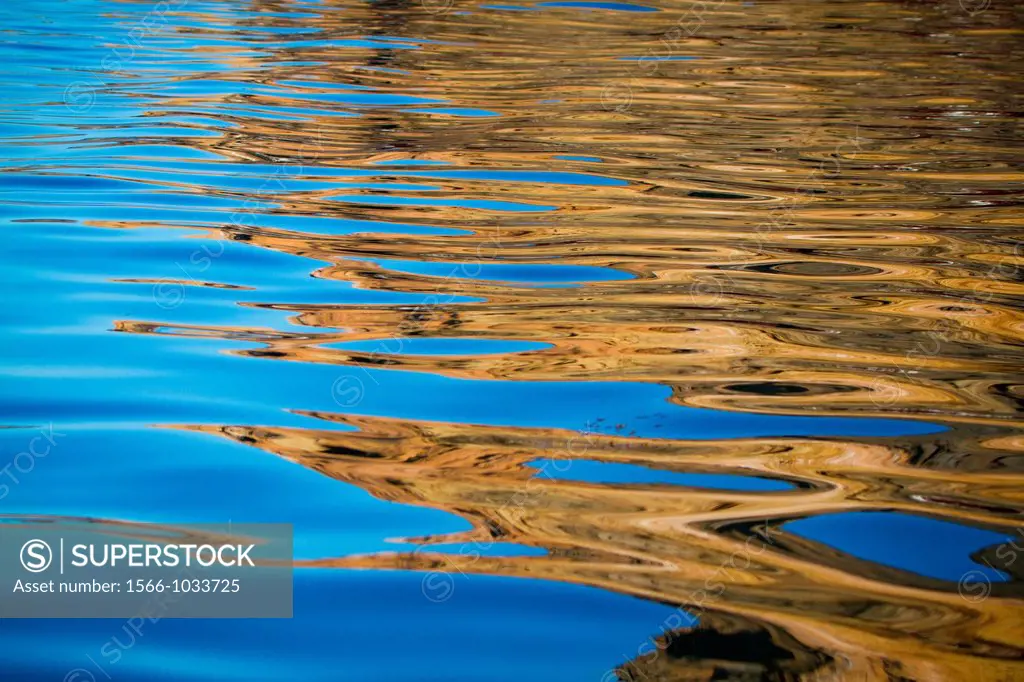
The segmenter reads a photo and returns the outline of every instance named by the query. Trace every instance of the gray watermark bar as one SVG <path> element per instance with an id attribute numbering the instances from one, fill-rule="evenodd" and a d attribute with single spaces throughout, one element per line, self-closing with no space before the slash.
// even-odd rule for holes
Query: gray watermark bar
<path id="1" fill-rule="evenodd" d="M 291 618 L 293 601 L 293 531 L 290 524 L 137 524 L 45 519 L 0 519 L 0 618 Z"/>

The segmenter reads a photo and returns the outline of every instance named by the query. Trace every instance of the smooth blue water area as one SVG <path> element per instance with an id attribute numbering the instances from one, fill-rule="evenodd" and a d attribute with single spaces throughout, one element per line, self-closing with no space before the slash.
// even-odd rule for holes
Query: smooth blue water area
<path id="1" fill-rule="evenodd" d="M 331 199 L 348 203 L 389 206 L 459 207 L 487 211 L 512 212 L 544 212 L 554 210 L 558 207 L 517 202 L 475 199 L 461 199 L 457 198 L 441 199 L 436 199 L 424 197 L 407 197 L 391 195 L 331 195 Z"/>
<path id="2" fill-rule="evenodd" d="M 971 559 L 970 555 L 984 548 L 1013 542 L 1014 538 L 999 533 L 923 516 L 894 511 L 874 511 L 870 512 L 844 512 L 812 516 L 787 523 L 782 527 L 788 531 L 830 546 L 855 557 L 936 579 L 958 582 L 968 571 L 979 571 L 991 581 L 1004 581 L 1008 578 L 1003 572 Z"/>
<path id="3" fill-rule="evenodd" d="M 485 118 L 502 116 L 500 113 L 484 109 L 465 107 L 441 107 L 421 108 L 410 108 L 403 110 L 408 113 L 413 113 L 473 118 Z"/>
<path id="4" fill-rule="evenodd" d="M 328 81 L 324 81 L 314 80 L 310 81 L 298 80 L 280 80 L 276 83 L 286 86 L 301 88 L 318 88 L 332 90 L 372 90 L 373 88 L 369 86 L 345 83 L 336 83 Z"/>
<path id="5" fill-rule="evenodd" d="M 0 620 L 0 631 L 6 647 L 5 673 L 22 682 L 61 680 L 73 669 L 83 668 L 100 680 L 107 678 L 159 682 L 225 682 L 279 682 L 283 680 L 335 682 L 348 679 L 400 682 L 412 680 L 458 682 L 545 680 L 592 682 L 623 662 L 621 650 L 633 652 L 641 646 L 651 647 L 650 638 L 664 621 L 679 612 L 667 606 L 588 587 L 542 581 L 467 574 L 380 571 L 296 570 L 294 619 L 257 620 L 163 620 L 146 624 L 134 642 L 123 629 L 124 620 Z"/>
<path id="6" fill-rule="evenodd" d="M 552 347 L 551 343 L 474 338 L 430 337 L 395 337 L 383 339 L 373 339 L 326 344 L 325 347 L 369 353 L 403 355 L 454 356 L 516 353 L 540 350 Z"/>
<path id="7" fill-rule="evenodd" d="M 52 174 L 28 174 L 6 173 L 0 175 L 0 194 L 16 194 L 18 190 L 29 189 L 48 190 L 48 195 L 40 198 L 39 203 L 55 203 L 64 200 L 81 200 L 81 197 L 64 197 L 66 193 L 88 192 L 103 190 L 108 197 L 112 189 L 134 190 L 141 192 L 167 191 L 176 194 L 172 189 L 175 182 L 180 182 L 180 173 L 136 169 L 111 171 L 105 173 L 108 177 L 83 176 L 69 177 Z M 237 189 L 257 191 L 261 196 L 330 189 L 359 189 L 401 191 L 438 191 L 440 187 L 423 184 L 321 181 L 300 179 L 289 174 L 286 167 L 284 172 L 265 177 L 234 175 L 198 175 L 193 178 L 193 187 L 216 189 Z M 240 201 L 236 206 L 245 209 L 252 205 Z"/>
<path id="8" fill-rule="evenodd" d="M 236 310 L 218 311 L 210 314 L 242 316 L 250 314 L 242 304 L 295 302 L 350 303 L 373 301 L 415 304 L 423 302 L 423 294 L 357 288 L 353 283 L 308 276 L 311 271 L 327 267 L 328 263 L 251 246 L 234 240 L 182 239 L 182 231 L 163 228 L 133 232 L 133 239 L 104 239 L 111 231 L 65 225 L 26 224 L 12 234 L 8 246 L 11 257 L 23 258 L 28 263 L 45 263 L 45 267 L 25 268 L 16 265 L 0 275 L 0 281 L 17 276 L 23 281 L 50 282 L 48 294 L 51 303 L 92 300 L 97 309 L 103 310 L 103 301 L 123 301 L 116 310 L 124 317 L 146 319 L 175 313 L 194 314 L 202 309 L 198 306 L 181 311 L 182 304 L 160 300 L 167 295 L 167 282 L 180 283 L 182 300 L 228 305 Z M 80 258 L 81 247 L 98 237 L 104 246 L 88 259 Z M 34 302 L 21 296 L 9 302 L 12 310 L 29 309 Z M 246 292 L 201 286 L 203 282 L 214 282 L 246 288 Z M 472 302 L 480 299 L 456 295 L 450 302 Z M 154 279 L 135 285 L 125 280 L 147 277 Z"/>
<path id="9" fill-rule="evenodd" d="M 794 485 L 786 481 L 751 475 L 729 474 L 716 474 L 693 472 L 679 472 L 625 463 L 578 459 L 556 461 L 547 459 L 529 461 L 528 466 L 538 469 L 534 477 L 605 484 L 652 484 L 671 485 L 729 491 L 775 492 L 795 489 Z"/>
<path id="10" fill-rule="evenodd" d="M 629 3 L 615 2 L 598 2 L 580 1 L 578 2 L 547 2 L 537 3 L 536 7 L 565 8 L 569 8 L 595 10 L 603 10 L 627 12 L 655 12 L 659 11 L 657 8 Z"/>
<path id="11" fill-rule="evenodd" d="M 72 220 L 67 213 L 40 203 L 40 205 L 19 205 L 16 219 L 0 219 L 0 225 L 21 223 L 30 224 L 72 222 L 78 224 L 91 220 L 111 220 L 141 224 L 173 224 L 192 227 L 218 227 L 225 224 L 232 224 L 244 227 L 258 227 L 324 235 L 378 234 L 433 235 L 445 236 L 466 234 L 470 231 L 455 228 L 332 217 L 293 215 L 285 213 L 263 213 L 256 211 L 202 211 L 191 208 L 133 206 L 125 207 L 83 206 L 75 209 Z M 195 236 L 195 231 L 183 230 L 177 237 Z M 131 239 L 121 233 L 109 239 Z M 83 229 L 87 240 L 93 233 Z M 209 250 L 217 251 L 218 247 L 210 245 Z M 196 250 L 203 251 L 202 245 L 196 245 Z M 147 237 L 153 233 L 140 230 Z"/>
<path id="12" fill-rule="evenodd" d="M 422 545 L 419 551 L 454 555 L 461 558 L 493 557 L 545 556 L 549 553 L 543 548 L 513 543 L 491 542 L 465 542 L 457 543 Z"/>
<path id="13" fill-rule="evenodd" d="M 167 428 L 154 429 L 132 422 L 129 410 L 96 412 L 90 422 L 68 423 L 71 414 L 59 415 L 57 421 L 35 420 L 54 442 L 46 457 L 38 459 L 30 475 L 23 475 L 3 499 L 3 514 L 78 516 L 168 524 L 245 522 L 294 524 L 296 558 L 316 559 L 387 550 L 414 550 L 413 546 L 393 539 L 467 531 L 472 526 L 455 514 L 379 500 L 355 485 L 342 482 L 256 448 L 213 435 Z M 36 428 L 0 429 L 1 452 L 14 453 L 25 450 L 30 439 L 41 434 Z M 78 380 L 67 386 L 73 401 Z M 109 418 L 121 414 L 123 424 Z"/>

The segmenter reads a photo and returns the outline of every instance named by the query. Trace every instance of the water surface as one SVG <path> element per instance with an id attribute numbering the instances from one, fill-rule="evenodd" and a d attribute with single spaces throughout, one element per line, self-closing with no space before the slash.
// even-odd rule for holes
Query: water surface
<path id="1" fill-rule="evenodd" d="M 1011 2 L 544 2 L 167 0 L 29 0 L 0 7 L 0 226 L 4 236 L 0 277 L 0 468 L 46 433 L 47 454 L 21 460 L 0 501 L 4 519 L 67 517 L 157 523 L 289 522 L 295 527 L 295 619 L 274 621 L 159 621 L 114 662 L 98 653 L 124 623 L 98 620 L 0 622 L 0 670 L 17 680 L 576 680 L 791 679 L 1008 680 L 1023 676 L 1022 541 L 1021 316 L 1020 9 Z"/>

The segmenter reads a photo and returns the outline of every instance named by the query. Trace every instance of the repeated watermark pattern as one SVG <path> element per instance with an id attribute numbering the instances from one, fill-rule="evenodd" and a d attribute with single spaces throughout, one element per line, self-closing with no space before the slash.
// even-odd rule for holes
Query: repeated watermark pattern
<path id="1" fill-rule="evenodd" d="M 638 666 L 651 664 L 661 656 L 669 643 L 672 633 L 692 626 L 701 613 L 709 609 L 715 603 L 723 599 L 730 579 L 730 571 L 746 571 L 753 564 L 752 557 L 760 556 L 774 543 L 773 535 L 781 534 L 780 530 L 766 520 L 758 534 L 748 536 L 742 546 L 733 551 L 704 581 L 702 586 L 692 591 L 659 625 L 661 641 L 656 636 L 652 636 L 640 643 L 632 653 L 626 652 L 622 654 L 623 664 L 604 673 L 601 682 L 638 682 L 644 677 Z M 741 566 L 737 564 L 741 560 L 745 563 Z"/>
<path id="2" fill-rule="evenodd" d="M 580 458 L 592 447 L 594 440 L 592 425 L 588 422 L 581 431 L 566 439 L 563 456 L 546 461 L 537 467 L 538 473 L 529 479 L 507 500 L 498 509 L 495 515 L 504 518 L 515 518 L 523 515 L 532 501 L 542 496 L 544 479 L 557 480 L 556 474 L 566 474 L 571 468 L 573 458 Z M 466 570 L 478 561 L 495 543 L 490 539 L 463 543 L 456 554 L 448 553 L 443 554 L 447 566 L 428 572 L 421 581 L 421 591 L 425 598 L 434 603 L 446 602 L 454 596 L 456 588 L 455 574 L 468 578 Z M 413 554 L 417 556 L 422 552 L 432 553 L 430 546 L 419 546 Z"/>
<path id="3" fill-rule="evenodd" d="M 769 211 L 766 218 L 754 227 L 750 250 L 755 254 L 765 254 L 772 233 L 792 225 L 795 221 L 795 211 L 804 204 L 807 198 L 826 192 L 829 187 L 824 181 L 833 181 L 841 176 L 843 159 L 854 158 L 862 151 L 862 142 L 866 140 L 860 136 L 859 126 L 855 126 L 852 136 L 836 143 L 828 154 L 824 155 L 798 182 L 779 204 Z M 710 275 L 695 278 L 690 287 L 689 293 L 694 302 L 702 305 L 715 306 L 726 302 L 728 289 L 738 283 L 728 270 L 719 270 Z M 789 150 L 802 155 L 805 150 L 814 147 L 823 131 L 817 127 L 809 132 Z M 748 256 L 740 253 L 735 256 L 746 260 Z M 780 155 L 787 150 L 777 149 L 775 154 Z"/>
<path id="4" fill-rule="evenodd" d="M 969 15 L 973 17 L 984 12 L 990 8 L 991 4 L 991 0 L 958 0 L 959 8 Z"/>
<path id="5" fill-rule="evenodd" d="M 497 227 L 476 249 L 475 260 L 470 262 L 455 264 L 449 273 L 440 278 L 433 292 L 407 311 L 404 317 L 387 337 L 380 340 L 377 346 L 369 354 L 372 361 L 379 354 L 393 355 L 401 353 L 405 343 L 404 337 L 421 330 L 425 314 L 431 310 L 454 302 L 465 288 L 465 279 L 479 276 L 484 261 L 495 260 L 501 247 L 501 228 Z M 332 383 L 330 391 L 333 401 L 342 408 L 354 408 L 362 402 L 366 393 L 366 384 L 362 377 L 368 378 L 374 385 L 380 386 L 377 380 L 358 358 L 347 366 L 357 368 L 359 372 L 350 369 L 336 378 Z M 490 253 L 484 253 L 485 249 L 490 249 Z"/>
<path id="6" fill-rule="evenodd" d="M 684 39 L 693 36 L 705 25 L 707 13 L 726 5 L 729 0 L 718 0 L 709 3 L 698 0 L 694 0 L 687 9 L 660 38 L 657 47 L 650 47 L 645 55 L 638 57 L 633 61 L 636 71 L 643 74 L 643 78 L 653 77 L 658 72 L 661 62 L 668 58 L 676 57 Z M 604 86 L 600 95 L 601 105 L 605 110 L 624 113 L 631 109 L 636 89 L 644 91 L 639 75 L 631 75 L 626 79 L 619 79 Z"/>
<path id="7" fill-rule="evenodd" d="M 0 500 L 5 499 L 19 485 L 25 477 L 30 476 L 35 469 L 39 460 L 46 458 L 57 445 L 57 439 L 66 435 L 55 430 L 51 422 L 47 427 L 38 429 L 38 435 L 33 436 L 28 442 L 25 449 L 17 453 L 0 468 Z"/>
<path id="8" fill-rule="evenodd" d="M 120 74 L 136 57 L 136 48 L 141 49 L 145 39 L 158 35 L 168 29 L 166 14 L 170 11 L 179 10 L 188 4 L 188 0 L 166 0 L 158 3 L 134 26 L 130 29 L 124 42 L 112 48 L 100 61 L 101 72 L 114 76 Z M 97 76 L 93 76 L 90 80 L 77 80 L 66 86 L 62 99 L 67 109 L 74 114 L 83 114 L 92 109 L 97 100 L 98 93 L 111 85 Z"/>
<path id="9" fill-rule="evenodd" d="M 945 299 L 944 307 L 956 310 L 957 318 L 942 318 L 935 321 L 933 327 L 924 333 L 924 338 L 916 341 L 912 348 L 906 351 L 901 359 L 893 360 L 887 374 L 876 378 L 871 387 L 871 398 L 876 407 L 888 407 L 898 402 L 905 392 L 904 386 L 927 386 L 926 382 L 920 375 L 929 359 L 939 356 L 944 346 L 950 343 L 965 326 L 959 319 L 979 317 L 989 314 L 986 307 L 995 297 L 994 290 L 985 286 L 985 282 L 1000 280 L 1013 280 L 1018 277 L 1020 268 L 1010 261 L 1020 262 L 1024 255 L 1021 242 L 1013 245 L 1013 253 L 994 263 L 974 282 L 971 291 L 956 298 Z"/>
<path id="10" fill-rule="evenodd" d="M 233 228 L 246 228 L 256 225 L 256 216 L 273 208 L 275 204 L 263 197 L 293 190 L 288 183 L 303 175 L 306 165 L 318 159 L 323 150 L 322 130 L 318 127 L 311 143 L 305 142 L 301 144 L 295 157 L 291 157 L 284 163 L 279 163 L 252 196 L 248 196 L 240 209 L 231 214 L 230 223 Z M 190 254 L 187 265 L 175 260 L 174 266 L 184 275 L 184 279 L 175 276 L 158 280 L 153 286 L 153 299 L 158 306 L 166 310 L 173 310 L 185 302 L 187 285 L 202 286 L 202 282 L 196 277 L 206 272 L 225 251 L 225 240 L 206 240 Z M 314 152 L 308 155 L 311 146 Z"/>
<path id="11" fill-rule="evenodd" d="M 113 680 L 114 676 L 111 668 L 119 663 L 148 633 L 152 632 L 152 626 L 159 622 L 167 613 L 173 603 L 179 599 L 178 595 L 169 592 L 161 594 L 154 594 L 138 615 L 126 619 L 117 632 L 113 634 L 97 648 L 95 654 L 85 654 L 89 667 L 77 667 L 68 671 L 63 678 L 64 682 L 96 682 L 100 679 Z M 197 577 L 189 568 L 183 567 L 178 575 L 178 579 L 190 579 Z M 96 672 L 103 676 L 98 679 Z"/>
<path id="12" fill-rule="evenodd" d="M 964 573 L 958 582 L 958 593 L 966 601 L 973 603 L 979 603 L 987 599 L 992 591 L 992 581 L 988 574 L 980 570 L 974 569 Z M 1024 551 L 1024 547 L 1020 547 L 1011 539 L 997 547 L 995 551 L 996 566 L 985 557 L 981 557 L 981 562 L 993 571 L 1008 573 L 1010 568 L 1015 564 L 1019 552 Z M 1016 533 L 1024 538 L 1024 528 L 1017 528 Z"/>
<path id="13" fill-rule="evenodd" d="M 420 0 L 420 5 L 427 13 L 435 15 L 443 15 L 448 13 L 454 6 L 454 0 Z"/>

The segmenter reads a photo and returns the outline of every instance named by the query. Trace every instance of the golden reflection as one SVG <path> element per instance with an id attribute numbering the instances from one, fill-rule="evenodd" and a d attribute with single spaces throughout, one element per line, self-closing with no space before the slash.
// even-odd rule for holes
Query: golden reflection
<path id="1" fill-rule="evenodd" d="M 227 96 L 257 109 L 303 107 L 293 120 L 225 113 L 223 134 L 181 142 L 237 163 L 276 165 L 281 176 L 267 188 L 227 188 L 193 177 L 204 196 L 254 200 L 250 210 L 215 227 L 165 222 L 159 226 L 197 230 L 196 245 L 228 241 L 315 261 L 310 277 L 362 291 L 419 295 L 419 305 L 257 300 L 258 287 L 230 280 L 215 264 L 199 276 L 169 280 L 184 288 L 231 288 L 241 306 L 284 312 L 301 330 L 160 322 L 161 318 L 116 320 L 117 332 L 168 334 L 252 342 L 239 356 L 508 381 L 641 381 L 670 387 L 676 404 L 772 414 L 902 417 L 950 425 L 941 435 L 900 438 L 775 438 L 687 441 L 321 413 L 307 415 L 356 427 L 346 432 L 237 425 L 179 426 L 248 443 L 391 501 L 444 509 L 470 519 L 474 530 L 456 536 L 417 538 L 421 551 L 337 557 L 315 565 L 432 570 L 538 577 L 593 585 L 688 608 L 702 617 L 699 630 L 650 628 L 659 646 L 631 652 L 618 674 L 627 680 L 778 679 L 1004 680 L 1024 678 L 1024 606 L 1019 565 L 981 601 L 964 597 L 953 584 L 853 557 L 785 531 L 786 521 L 838 511 L 894 510 L 1015 534 L 1024 513 L 1021 421 L 1020 172 L 1007 141 L 1016 135 L 1019 70 L 1009 57 L 1020 35 L 1012 3 L 994 3 L 974 15 L 955 3 L 692 3 L 672 0 L 655 12 L 628 16 L 568 9 L 506 13 L 500 34 L 474 3 L 460 13 L 407 2 L 354 3 L 301 21 L 330 35 L 429 36 L 439 41 L 425 49 L 286 47 L 266 61 L 207 46 L 262 90 Z M 527 464 L 538 459 L 627 463 L 678 472 L 759 475 L 790 483 L 778 492 L 725 491 L 665 485 L 588 483 L 541 476 Z M 546 349 L 499 355 L 429 356 L 388 352 L 388 340 L 410 337 L 544 341 Z M 543 286 L 482 274 L 481 266 L 553 264 L 606 268 L 622 278 Z M 319 80 L 387 94 L 443 99 L 444 106 L 345 106 L 308 98 L 322 89 L 287 83 Z M 162 98 L 163 116 L 224 103 L 225 94 Z M 356 231 L 309 228 L 279 221 L 282 216 L 368 221 Z M 485 557 L 477 548 L 498 541 L 544 548 L 545 556 Z M 552 171 L 583 174 L 581 178 L 482 178 L 450 171 Z M 343 351 L 326 343 L 380 340 L 380 351 Z M 387 232 L 379 223 L 461 231 L 441 233 Z M 395 260 L 437 266 L 431 275 L 394 266 Z M 156 225 L 94 220 L 98 226 L 128 230 Z M 441 554 L 426 545 L 461 542 L 467 551 Z M 404 167 L 380 164 L 409 159 L 449 165 Z M 196 7 L 196 20 L 219 23 Z"/>
<path id="2" fill-rule="evenodd" d="M 653 440 L 549 430 L 502 428 L 317 414 L 359 428 L 354 432 L 238 427 L 190 427 L 255 445 L 340 480 L 358 485 L 384 500 L 445 508 L 472 520 L 475 529 L 459 535 L 412 539 L 424 543 L 463 543 L 443 556 L 429 550 L 336 558 L 311 565 L 442 570 L 456 574 L 487 572 L 581 582 L 740 619 L 759 628 L 781 628 L 805 648 L 842 661 L 854 673 L 871 675 L 890 660 L 900 661 L 911 678 L 921 678 L 931 665 L 993 679 L 996 672 L 1019 675 L 1024 605 L 1016 585 L 994 585 L 993 597 L 976 603 L 964 599 L 952 585 L 827 551 L 778 527 L 787 519 L 827 512 L 855 510 L 900 510 L 1011 532 L 1024 500 L 1018 481 L 990 471 L 958 471 L 955 464 L 913 461 L 927 437 L 892 445 L 806 439 L 772 439 L 697 442 Z M 685 472 L 725 472 L 776 476 L 797 486 L 781 493 L 726 492 L 652 485 L 602 485 L 554 479 L 526 466 L 536 459 L 552 459 L 568 472 L 577 458 L 629 463 Z M 481 554 L 495 541 L 546 548 L 545 557 L 493 558 Z M 984 450 L 965 435 L 949 443 L 949 454 Z"/>

